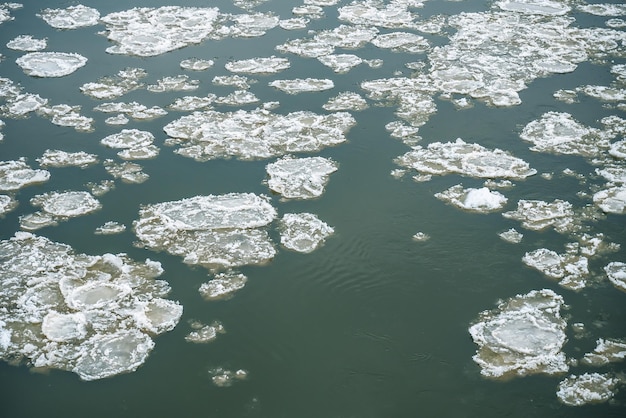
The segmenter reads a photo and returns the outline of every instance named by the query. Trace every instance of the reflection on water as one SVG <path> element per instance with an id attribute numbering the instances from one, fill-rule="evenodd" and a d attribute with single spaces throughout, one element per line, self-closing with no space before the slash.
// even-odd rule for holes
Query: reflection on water
<path id="1" fill-rule="evenodd" d="M 7 384 L 0 400 L 2 416 L 60 416 L 71 402 L 73 414 L 95 416 L 360 416 L 621 416 L 626 408 L 624 358 L 625 209 L 626 9 L 617 0 L 596 4 L 563 0 L 444 1 L 430 0 L 225 0 L 180 4 L 164 1 L 49 3 L 28 2 L 0 4 L 1 63 L 0 92 L 0 334 L 0 379 Z"/>

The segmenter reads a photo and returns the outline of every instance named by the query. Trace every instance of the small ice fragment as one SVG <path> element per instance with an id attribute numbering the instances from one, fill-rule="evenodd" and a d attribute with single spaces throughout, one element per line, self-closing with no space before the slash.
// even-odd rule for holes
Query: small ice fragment
<path id="1" fill-rule="evenodd" d="M 523 199 L 518 201 L 518 205 L 516 210 L 503 213 L 503 217 L 520 221 L 523 227 L 532 230 L 542 230 L 551 226 L 558 232 L 562 233 L 573 230 L 576 224 L 572 203 L 558 199 L 550 203 L 538 200 L 525 200 Z"/>
<path id="2" fill-rule="evenodd" d="M 126 230 L 126 226 L 117 222 L 113 221 L 107 221 L 106 223 L 96 229 L 94 233 L 97 235 L 107 235 L 120 234 Z"/>
<path id="3" fill-rule="evenodd" d="M 626 292 L 626 263 L 622 262 L 612 262 L 607 265 L 604 268 L 610 282 L 617 288 L 625 292 Z"/>
<path id="4" fill-rule="evenodd" d="M 556 395 L 559 400 L 566 405 L 571 406 L 579 406 L 589 404 L 603 403 L 613 398 L 617 385 L 623 382 L 619 379 L 608 374 L 592 373 L 587 373 L 580 375 L 571 375 L 559 383 Z"/>
<path id="5" fill-rule="evenodd" d="M 309 213 L 289 213 L 284 215 L 280 222 L 281 242 L 286 248 L 302 253 L 310 253 L 319 247 L 325 240 L 328 237 L 334 233 L 334 229 L 319 219 L 316 215 Z"/>
<path id="6" fill-rule="evenodd" d="M 225 64 L 225 68 L 229 71 L 236 73 L 257 74 L 274 74 L 285 70 L 290 67 L 289 59 L 272 56 L 267 58 L 255 58 L 233 61 L 231 61 Z"/>
<path id="7" fill-rule="evenodd" d="M 206 60 L 197 58 L 193 58 L 185 59 L 180 62 L 180 67 L 183 69 L 197 71 L 203 71 L 210 68 L 214 65 L 214 60 Z"/>
<path id="8" fill-rule="evenodd" d="M 247 277 L 243 274 L 231 271 L 216 274 L 214 278 L 200 286 L 199 291 L 202 297 L 207 300 L 215 300 L 228 299 L 237 291 L 243 288 L 247 281 Z"/>
<path id="9" fill-rule="evenodd" d="M 21 35 L 9 41 L 6 45 L 9 49 L 17 50 L 21 51 L 30 52 L 41 51 L 47 47 L 47 39 L 37 39 L 30 35 Z"/>
<path id="10" fill-rule="evenodd" d="M 32 52 L 18 58 L 16 62 L 23 70 L 28 75 L 36 77 L 62 77 L 70 74 L 82 67 L 87 63 L 87 58 L 75 53 L 49 52 Z"/>
<path id="11" fill-rule="evenodd" d="M 512 228 L 499 234 L 498 235 L 505 241 L 512 243 L 520 243 L 523 237 L 523 234 L 519 233 L 516 229 Z"/>
<path id="12" fill-rule="evenodd" d="M 215 321 L 210 325 L 205 325 L 201 323 L 197 322 L 192 322 L 192 326 L 195 330 L 185 336 L 185 341 L 200 344 L 208 343 L 214 341 L 217 337 L 217 335 L 225 332 L 223 325 L 219 321 Z"/>
<path id="13" fill-rule="evenodd" d="M 51 174 L 46 170 L 39 170 L 31 169 L 26 163 L 24 159 L 19 159 L 21 160 L 0 161 L 0 191 L 6 192 L 9 191 L 16 191 L 24 187 L 45 182 L 49 180 Z"/>
<path id="14" fill-rule="evenodd" d="M 106 159 L 103 164 L 106 171 L 115 178 L 120 178 L 123 182 L 133 184 L 140 184 L 148 180 L 149 175 L 143 172 L 141 166 L 135 163 L 129 162 L 118 163 L 110 159 Z"/>
<path id="15" fill-rule="evenodd" d="M 98 163 L 98 159 L 96 155 L 87 153 L 82 151 L 76 152 L 67 152 L 60 150 L 53 150 L 47 149 L 41 157 L 37 159 L 41 167 L 47 168 L 48 167 L 77 167 L 84 168 Z"/>
<path id="16" fill-rule="evenodd" d="M 157 80 L 157 84 L 148 85 L 146 90 L 153 92 L 160 92 L 183 91 L 190 91 L 195 90 L 199 87 L 200 81 L 191 79 L 187 75 L 183 75 L 173 76 L 167 76 Z"/>
<path id="17" fill-rule="evenodd" d="M 227 387 L 232 385 L 238 380 L 244 380 L 248 377 L 248 372 L 242 369 L 234 371 L 219 367 L 208 371 L 211 376 L 212 382 L 219 387 Z"/>
<path id="18" fill-rule="evenodd" d="M 496 191 L 490 191 L 486 186 L 479 189 L 472 188 L 464 189 L 460 184 L 451 187 L 443 192 L 435 194 L 435 197 L 462 209 L 474 212 L 483 213 L 487 213 L 500 210 L 506 203 L 508 199 L 500 193 Z"/>
<path id="19" fill-rule="evenodd" d="M 326 79 L 307 78 L 305 79 L 275 80 L 267 84 L 289 94 L 296 94 L 304 92 L 314 92 L 328 90 L 334 88 L 334 84 L 332 80 Z"/>
<path id="20" fill-rule="evenodd" d="M 622 214 L 626 213 L 626 186 L 621 186 L 611 187 L 607 189 L 601 190 L 593 195 L 593 202 L 603 211 L 607 213 L 618 214 Z"/>
<path id="21" fill-rule="evenodd" d="M 601 338 L 597 340 L 597 345 L 593 352 L 585 354 L 581 361 L 583 364 L 595 366 L 602 366 L 609 363 L 623 361 L 626 357 L 626 341 L 622 339 L 605 339 Z"/>
<path id="22" fill-rule="evenodd" d="M 143 87 L 143 83 L 139 81 L 147 75 L 145 70 L 141 68 L 127 68 L 120 71 L 114 76 L 101 77 L 97 82 L 84 83 L 80 88 L 81 92 L 95 99 L 105 99 L 109 100 L 117 98 L 129 92 Z"/>
<path id="23" fill-rule="evenodd" d="M 332 111 L 360 111 L 368 108 L 367 102 L 360 94 L 352 92 L 341 92 L 336 96 L 330 99 L 322 106 L 325 110 Z"/>
<path id="24" fill-rule="evenodd" d="M 558 279 L 561 286 L 574 290 L 580 290 L 586 286 L 585 278 L 589 275 L 588 258 L 579 254 L 574 251 L 568 251 L 563 254 L 559 254 L 554 251 L 542 248 L 524 254 L 522 260 L 525 264 L 538 270 L 548 277 L 554 279 Z"/>
<path id="25" fill-rule="evenodd" d="M 324 65 L 331 68 L 334 72 L 342 74 L 346 73 L 363 62 L 361 58 L 353 54 L 330 54 L 326 55 L 321 55 L 316 58 Z"/>
<path id="26" fill-rule="evenodd" d="M 11 196 L 0 194 L 0 218 L 1 218 L 8 213 L 13 210 L 18 206 L 18 202 L 14 200 Z"/>
<path id="27" fill-rule="evenodd" d="M 431 238 L 430 235 L 420 231 L 420 232 L 415 233 L 412 237 L 413 241 L 419 242 L 423 242 L 428 240 Z"/>

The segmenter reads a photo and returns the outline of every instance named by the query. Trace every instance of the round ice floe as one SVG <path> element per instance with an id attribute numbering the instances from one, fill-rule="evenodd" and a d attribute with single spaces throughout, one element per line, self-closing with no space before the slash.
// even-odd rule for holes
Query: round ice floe
<path id="1" fill-rule="evenodd" d="M 481 368 L 481 373 L 487 377 L 502 378 L 540 373 L 551 374 L 566 372 L 568 368 L 564 354 L 561 349 L 566 340 L 565 330 L 567 323 L 560 317 L 560 310 L 563 306 L 563 298 L 550 290 L 545 289 L 514 297 L 499 304 L 497 309 L 481 313 L 477 322 L 468 329 L 474 341 L 479 347 L 473 359 Z"/>
<path id="2" fill-rule="evenodd" d="M 609 279 L 614 286 L 621 290 L 626 292 L 626 263 L 622 262 L 612 262 L 605 266 L 604 269 Z"/>
<path id="3" fill-rule="evenodd" d="M 233 293 L 243 288 L 247 281 L 247 277 L 240 273 L 230 271 L 228 272 L 216 274 L 214 278 L 208 282 L 204 283 L 200 286 L 199 291 L 203 298 L 207 300 L 214 300 L 225 299 L 231 297 Z"/>
<path id="4" fill-rule="evenodd" d="M 74 29 L 82 27 L 94 26 L 98 23 L 100 16 L 98 10 L 79 4 L 80 5 L 73 6 L 63 9 L 44 9 L 38 15 L 52 27 L 60 29 Z"/>
<path id="5" fill-rule="evenodd" d="M 107 136 L 100 141 L 103 145 L 113 148 L 123 149 L 130 148 L 138 148 L 150 145 L 154 142 L 154 137 L 150 132 L 133 129 L 123 129 L 121 132 Z"/>
<path id="6" fill-rule="evenodd" d="M 465 189 L 460 185 L 456 185 L 451 187 L 443 192 L 435 194 L 435 197 L 462 209 L 474 212 L 485 213 L 496 211 L 501 209 L 506 203 L 508 199 L 503 195 L 496 191 L 491 191 L 486 187 L 478 189 L 472 188 Z"/>
<path id="7" fill-rule="evenodd" d="M 302 253 L 310 253 L 319 247 L 325 240 L 328 237 L 334 233 L 334 229 L 319 219 L 316 215 L 309 213 L 290 213 L 284 215 L 280 222 L 281 238 L 281 244 L 287 248 Z"/>
<path id="8" fill-rule="evenodd" d="M 67 192 L 51 192 L 36 196 L 31 199 L 31 203 L 35 206 L 40 206 L 44 212 L 56 217 L 65 218 L 80 216 L 93 212 L 101 208 L 101 203 L 88 192 L 82 191 L 69 191 Z"/>
<path id="9" fill-rule="evenodd" d="M 573 406 L 579 406 L 589 404 L 603 403 L 613 398 L 617 385 L 623 382 L 619 379 L 608 374 L 592 373 L 587 373 L 580 375 L 571 375 L 559 383 L 557 393 L 557 398 L 566 405 Z"/>
<path id="10" fill-rule="evenodd" d="M 70 74 L 82 67 L 87 63 L 87 58 L 75 53 L 47 52 L 33 52 L 18 58 L 16 62 L 23 70 L 28 75 L 38 77 L 62 77 Z"/>
<path id="11" fill-rule="evenodd" d="M 606 213 L 621 214 L 626 213 L 626 186 L 621 186 L 617 187 L 613 187 L 599 191 L 593 195 L 593 200 L 596 205 Z"/>
<path id="12" fill-rule="evenodd" d="M 208 343 L 216 339 L 218 334 L 225 332 L 223 326 L 220 322 L 216 321 L 209 325 L 205 325 L 201 323 L 193 321 L 191 325 L 195 330 L 191 332 L 185 337 L 185 341 L 195 343 Z"/>
<path id="13" fill-rule="evenodd" d="M 226 63 L 225 68 L 229 71 L 236 73 L 259 74 L 271 74 L 280 72 L 289 68 L 290 64 L 289 59 L 272 56 L 267 58 L 255 58 L 233 61 Z"/>
<path id="14" fill-rule="evenodd" d="M 286 198 L 309 199 L 321 196 L 328 181 L 328 176 L 338 169 L 338 164 L 329 159 L 321 157 L 295 158 L 287 156 L 279 160 L 266 166 L 266 170 L 269 176 L 268 185 L 270 189 L 280 194 Z"/>
<path id="15" fill-rule="evenodd" d="M 334 84 L 332 80 L 328 79 L 307 78 L 305 79 L 275 80 L 267 84 L 289 94 L 296 94 L 304 92 L 312 92 L 328 90 L 334 88 Z"/>
<path id="16" fill-rule="evenodd" d="M 14 160 L 12 161 L 0 161 L 0 191 L 15 191 L 30 185 L 42 183 L 49 180 L 50 174 L 47 170 L 36 170 L 32 169 L 26 164 L 24 160 Z"/>
<path id="17" fill-rule="evenodd" d="M 146 303 L 140 302 L 137 303 L 137 309 L 134 310 L 134 318 L 138 327 L 145 332 L 153 334 L 158 334 L 172 330 L 179 321 L 183 311 L 183 307 L 177 302 L 160 298 L 155 298 Z"/>
<path id="18" fill-rule="evenodd" d="M 47 46 L 47 39 L 37 39 L 32 37 L 32 35 L 21 35 L 8 42 L 6 46 L 11 49 L 29 52 L 39 51 L 45 49 Z"/>
<path id="19" fill-rule="evenodd" d="M 55 311 L 51 311 L 43 318 L 42 327 L 43 334 L 51 341 L 60 342 L 75 340 L 84 338 L 87 334 L 87 321 L 85 315 L 81 312 L 63 314 Z"/>

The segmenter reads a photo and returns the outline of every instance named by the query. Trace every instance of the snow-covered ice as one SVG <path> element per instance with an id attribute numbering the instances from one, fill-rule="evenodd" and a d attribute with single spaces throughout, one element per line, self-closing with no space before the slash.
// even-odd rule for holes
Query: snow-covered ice
<path id="1" fill-rule="evenodd" d="M 35 77 L 61 77 L 69 75 L 85 65 L 88 59 L 78 53 L 50 52 L 31 52 L 18 58 L 16 62 L 26 74 Z"/>
<path id="2" fill-rule="evenodd" d="M 329 175 L 336 171 L 338 167 L 337 163 L 327 158 L 319 157 L 295 158 L 291 156 L 286 156 L 279 160 L 266 166 L 266 170 L 269 176 L 268 185 L 271 190 L 281 194 L 284 198 L 295 199 L 309 199 L 321 196 L 328 181 Z"/>
<path id="3" fill-rule="evenodd" d="M 302 253 L 310 253 L 319 247 L 326 239 L 334 233 L 334 229 L 319 219 L 316 215 L 309 213 L 286 213 L 280 221 L 281 244 L 291 250 Z"/>

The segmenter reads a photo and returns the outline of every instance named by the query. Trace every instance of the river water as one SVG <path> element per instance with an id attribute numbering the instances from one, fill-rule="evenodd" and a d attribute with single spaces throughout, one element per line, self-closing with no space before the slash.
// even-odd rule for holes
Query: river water
<path id="1" fill-rule="evenodd" d="M 48 103 L 18 116 L 6 109 L 21 98 L 2 91 L 0 161 L 23 161 L 30 169 L 48 171 L 48 179 L 0 191 L 18 205 L 0 217 L 0 238 L 4 243 L 43 239 L 70 246 L 73 253 L 94 256 L 124 253 L 135 262 L 158 261 L 164 271 L 157 278 L 168 283 L 169 322 L 157 330 L 141 325 L 119 300 L 77 299 L 83 281 L 63 293 L 64 300 L 27 316 L 18 296 L 37 284 L 24 280 L 23 288 L 11 287 L 14 264 L 34 282 L 63 271 L 73 259 L 50 265 L 19 250 L 1 252 L 3 291 L 0 321 L 0 416 L 9 418 L 46 416 L 135 417 L 553 417 L 623 416 L 626 410 L 624 357 L 626 332 L 626 224 L 624 220 L 625 145 L 626 11 L 620 2 L 605 2 L 601 11 L 573 1 L 492 2 L 488 1 L 201 1 L 142 1 L 80 2 L 99 13 L 99 20 L 74 28 L 57 28 L 45 21 L 42 3 L 29 1 L 1 6 L 9 19 L 0 24 L 0 76 Z M 289 198 L 269 188 L 266 166 L 288 155 L 295 158 L 322 157 L 337 164 L 318 196 Z M 243 213 L 195 222 L 184 207 L 175 215 L 187 219 L 158 231 L 163 201 L 176 206 L 193 196 L 258 196 L 268 206 L 269 221 L 243 219 Z M 108 309 L 113 313 L 107 328 L 136 333 L 155 345 L 137 364 L 98 372 L 99 358 L 120 354 L 93 344 L 104 327 L 89 315 Z M 30 52 L 5 46 L 21 34 L 48 41 L 42 52 L 76 53 L 88 60 L 65 76 L 33 76 L 15 61 Z M 339 111 L 352 121 L 343 130 L 324 119 L 312 138 L 336 135 L 336 141 L 308 149 L 278 144 L 266 155 L 234 144 L 272 139 L 284 129 L 300 145 L 309 128 L 297 129 L 306 120 L 287 118 L 302 110 L 323 117 Z M 159 155 L 131 160 L 148 176 L 141 181 L 115 178 L 106 164 L 121 164 L 120 148 L 143 150 L 145 146 L 107 146 L 100 141 L 127 128 L 150 132 Z M 334 230 L 312 252 L 299 251 L 284 244 L 284 214 L 311 213 Z M 101 205 L 74 217 L 63 204 L 49 210 L 56 223 L 34 229 L 27 216 L 47 208 L 36 197 L 71 191 L 89 192 Z M 198 132 L 175 140 L 166 127 L 195 112 L 167 107 L 182 96 L 213 97 Z M 129 68 L 146 70 L 135 89 L 103 100 L 84 93 L 84 86 Z M 185 248 L 214 238 L 222 229 L 239 228 L 235 240 L 250 258 L 195 263 L 194 257 L 216 257 L 222 243 L 202 254 Z M 566 378 L 595 373 L 613 382 L 608 395 L 599 382 L 588 389 L 606 395 L 595 401 L 575 394 L 583 405 L 573 406 L 556 395 Z M 555 318 L 533 306 L 508 318 L 503 303 L 541 289 L 552 291 L 558 306 Z M 245 286 L 220 300 L 205 300 L 197 289 L 225 272 L 246 275 Z M 106 113 L 93 108 L 104 103 L 133 103 L 166 110 L 166 114 L 143 120 L 126 113 L 127 124 L 119 125 L 108 119 L 123 112 Z M 153 8 L 166 23 L 154 33 L 156 17 L 114 39 L 111 14 L 125 12 L 135 20 L 137 8 Z M 198 7 L 186 24 L 198 29 L 200 40 L 158 51 L 158 34 L 173 42 L 191 35 L 171 22 L 185 10 L 159 7 Z M 44 108 L 62 104 L 81 107 L 77 113 L 91 120 L 87 128 L 56 125 Z M 98 161 L 80 168 L 72 159 L 58 167 L 41 161 L 46 150 L 91 153 Z M 246 76 L 253 103 L 219 101 L 240 88 L 217 83 L 215 76 Z M 330 89 L 289 93 L 270 82 L 310 78 L 333 82 Z M 603 338 L 623 347 L 609 363 L 583 361 Z M 243 71 L 241 61 L 272 57 L 287 59 L 289 68 Z M 193 89 L 156 91 L 159 79 L 182 75 L 196 81 Z M 358 65 L 344 71 L 324 65 L 320 57 L 349 53 Z M 358 109 L 354 98 L 345 109 L 331 109 L 327 102 L 342 92 L 356 93 L 367 107 Z M 223 328 L 211 342 L 188 341 L 200 325 L 220 324 Z M 556 203 L 542 214 L 526 211 L 526 223 L 515 216 L 522 201 Z M 265 258 L 246 240 L 252 230 L 262 233 L 274 252 Z M 311 39 L 332 50 L 316 54 L 284 46 Z M 201 156 L 186 145 L 210 135 L 217 142 Z M 452 150 L 457 137 L 474 146 L 471 161 Z M 182 69 L 181 62 L 193 58 L 212 62 L 203 70 Z M 454 205 L 438 195 L 458 184 L 464 188 Z M 108 220 L 127 227 L 119 233 L 94 234 Z M 398 159 L 413 149 L 425 155 L 412 166 Z M 58 347 L 70 347 L 77 356 L 55 363 Z M 493 171 L 510 157 L 526 169 Z M 559 262 L 532 259 L 539 249 L 552 251 Z M 494 327 L 483 340 L 469 329 L 476 324 Z M 78 2 L 46 1 L 45 8 L 65 10 Z M 352 24 L 339 41 L 320 35 Z M 523 235 L 519 243 L 503 239 L 499 234 L 512 229 Z M 253 127 L 238 125 L 233 115 L 239 111 L 251 118 Z M 53 328 L 53 309 L 73 330 Z M 90 185 L 108 180 L 114 185 L 105 193 L 97 193 Z M 398 138 L 389 124 L 399 124 L 414 133 Z M 211 201 L 200 204 L 199 215 L 212 211 L 222 214 Z M 34 351 L 18 337 L 31 328 Z M 245 23 L 252 16 L 265 18 L 253 32 Z M 618 193 L 610 209 L 602 194 L 609 189 Z M 614 93 L 594 94 L 591 86 L 611 87 Z M 369 33 L 361 43 L 352 38 L 357 29 Z M 221 116 L 228 122 L 215 129 L 208 123 Z M 131 298 L 152 298 L 133 287 Z M 43 354 L 48 363 L 37 368 L 35 357 Z M 608 264 L 616 267 L 614 282 L 609 279 Z M 214 222 L 223 226 L 192 232 Z M 85 356 L 93 360 L 86 375 Z M 158 225 L 146 232 L 141 224 Z M 400 33 L 395 40 L 380 35 Z M 532 225 L 540 217 L 546 225 Z"/>

